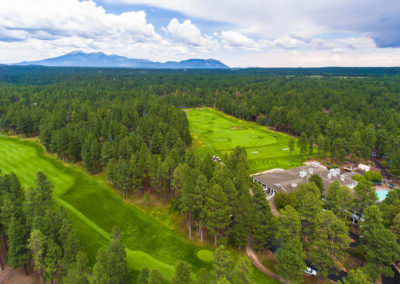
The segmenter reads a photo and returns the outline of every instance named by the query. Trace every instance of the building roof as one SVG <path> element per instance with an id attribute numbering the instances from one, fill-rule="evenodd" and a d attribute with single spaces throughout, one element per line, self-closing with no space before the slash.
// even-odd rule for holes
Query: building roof
<path id="1" fill-rule="evenodd" d="M 328 170 L 327 168 L 320 165 L 316 163 L 312 164 L 314 165 L 309 165 L 287 170 L 277 170 L 273 172 L 262 174 L 254 177 L 254 181 L 255 180 L 273 189 L 278 192 L 283 192 L 288 193 L 293 191 L 298 188 L 302 184 L 307 183 L 311 175 L 315 174 L 319 175 L 322 179 L 325 188 L 327 188 L 332 182 L 337 181 L 342 185 L 345 185 L 352 189 L 358 183 L 350 177 L 358 173 L 351 172 L 349 173 L 340 173 L 339 169 Z"/>

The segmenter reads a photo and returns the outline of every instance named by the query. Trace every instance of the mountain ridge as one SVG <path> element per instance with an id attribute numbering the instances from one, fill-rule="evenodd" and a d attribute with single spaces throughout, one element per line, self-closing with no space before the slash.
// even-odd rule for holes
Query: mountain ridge
<path id="1" fill-rule="evenodd" d="M 31 65 L 35 65 L 57 67 L 105 67 L 140 68 L 169 69 L 184 69 L 188 68 L 195 69 L 226 69 L 230 67 L 215 59 L 190 59 L 179 61 L 156 62 L 145 59 L 128 58 L 123 56 L 115 55 L 108 55 L 101 52 L 88 53 L 81 51 L 74 51 L 69 53 L 56 57 L 35 61 L 25 61 L 13 64 L 14 65 L 20 65 L 24 66 Z"/>

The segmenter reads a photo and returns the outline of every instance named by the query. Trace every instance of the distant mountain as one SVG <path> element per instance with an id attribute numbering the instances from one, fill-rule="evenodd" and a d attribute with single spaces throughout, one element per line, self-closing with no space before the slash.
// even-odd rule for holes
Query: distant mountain
<path id="1" fill-rule="evenodd" d="M 80 51 L 76 51 L 58 57 L 50 58 L 38 61 L 25 61 L 14 65 L 35 65 L 61 67 L 111 67 L 134 68 L 177 69 L 183 69 L 187 68 L 198 69 L 225 69 L 230 67 L 217 60 L 213 59 L 190 59 L 178 62 L 174 61 L 169 61 L 164 63 L 149 61 L 151 60 L 128 58 L 116 55 L 107 55 L 101 52 L 95 53 L 87 53 Z"/>

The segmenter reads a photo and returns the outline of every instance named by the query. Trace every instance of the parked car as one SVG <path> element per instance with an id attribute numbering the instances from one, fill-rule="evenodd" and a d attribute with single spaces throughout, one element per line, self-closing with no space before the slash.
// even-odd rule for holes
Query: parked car
<path id="1" fill-rule="evenodd" d="M 315 276 L 317 275 L 317 271 L 315 269 L 308 267 L 307 267 L 305 271 L 306 274 Z"/>

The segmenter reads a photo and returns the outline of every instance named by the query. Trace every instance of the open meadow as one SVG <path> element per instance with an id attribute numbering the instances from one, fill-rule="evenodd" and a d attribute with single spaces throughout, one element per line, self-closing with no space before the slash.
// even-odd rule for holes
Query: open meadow
<path id="1" fill-rule="evenodd" d="M 107 244 L 110 232 L 114 226 L 118 226 L 123 233 L 126 248 L 128 266 L 133 270 L 137 271 L 145 267 L 152 268 L 158 268 L 167 279 L 171 279 L 173 275 L 175 262 L 179 259 L 185 260 L 191 264 L 194 273 L 204 267 L 211 270 L 211 262 L 204 261 L 204 254 L 209 258 L 206 251 L 208 247 L 196 245 L 190 242 L 132 205 L 127 203 L 106 183 L 99 178 L 88 175 L 78 166 L 68 165 L 45 154 L 43 148 L 35 142 L 4 137 L 0 137 L 0 168 L 3 174 L 13 171 L 19 178 L 24 188 L 34 186 L 37 171 L 42 171 L 51 180 L 55 187 L 53 195 L 59 205 L 67 209 L 74 224 L 75 231 L 84 249 L 87 253 L 92 263 L 95 261 L 96 253 L 98 248 Z M 276 283 L 268 278 L 254 268 L 253 277 L 256 283 Z"/>
<path id="2" fill-rule="evenodd" d="M 189 121 L 189 125 L 193 141 L 192 146 L 196 153 L 202 155 L 208 152 L 221 158 L 237 146 L 244 146 L 246 149 L 251 173 L 259 172 L 275 168 L 280 168 L 287 169 L 301 165 L 299 158 L 299 150 L 296 144 L 290 162 L 290 153 L 288 149 L 288 143 L 290 139 L 294 139 L 297 145 L 297 138 L 278 132 L 270 130 L 266 127 L 258 125 L 256 123 L 244 121 L 233 117 L 211 108 L 194 108 L 192 109 L 185 109 L 186 114 Z"/>

